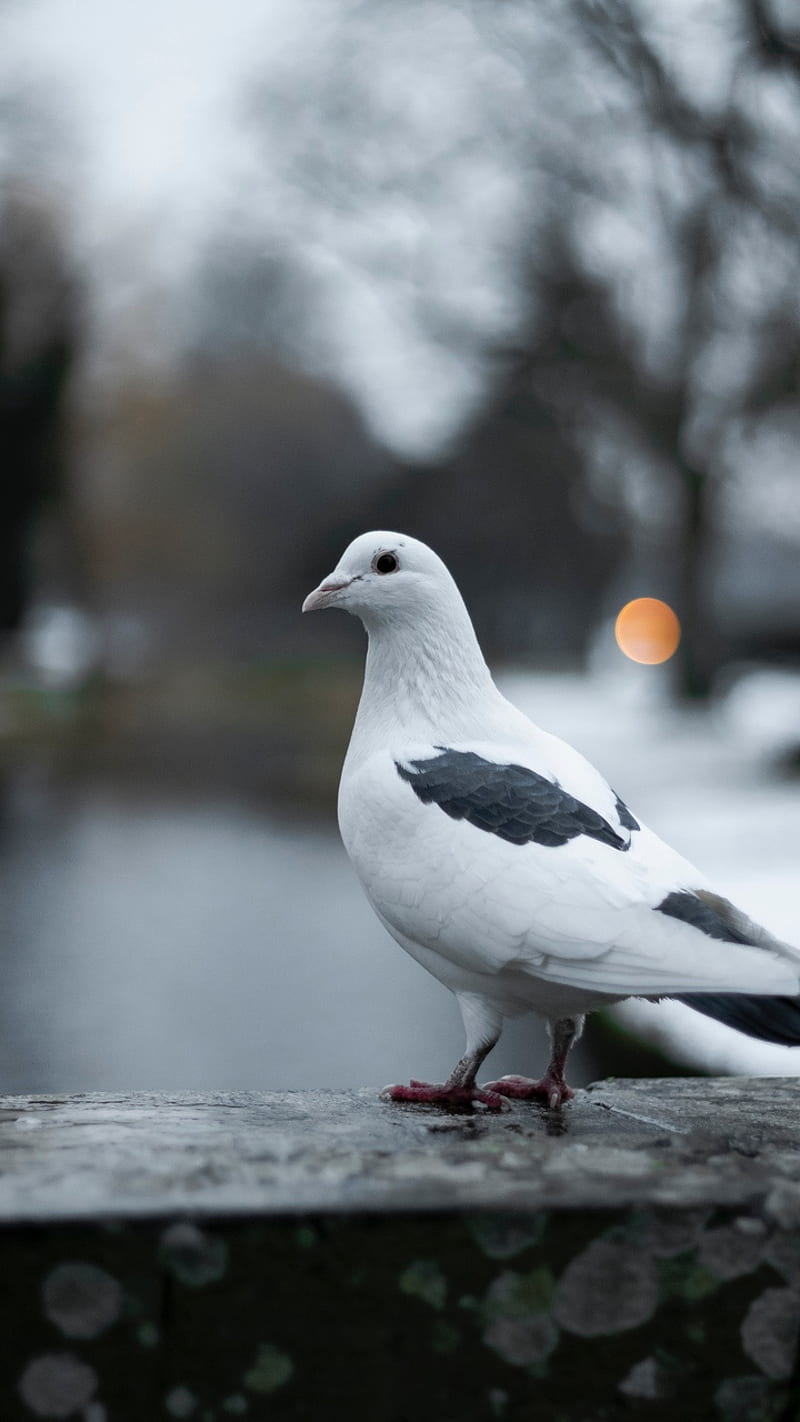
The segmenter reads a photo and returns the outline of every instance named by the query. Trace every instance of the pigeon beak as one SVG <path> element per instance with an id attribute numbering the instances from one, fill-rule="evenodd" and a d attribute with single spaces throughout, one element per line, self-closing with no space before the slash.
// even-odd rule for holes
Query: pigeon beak
<path id="1" fill-rule="evenodd" d="M 307 596 L 302 605 L 302 613 L 323 609 L 335 604 L 337 594 L 349 586 L 354 579 L 332 574 Z"/>

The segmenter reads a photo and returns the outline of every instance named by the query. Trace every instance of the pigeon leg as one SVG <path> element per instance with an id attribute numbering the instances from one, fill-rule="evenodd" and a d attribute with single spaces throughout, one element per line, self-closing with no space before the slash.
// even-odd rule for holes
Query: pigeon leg
<path id="1" fill-rule="evenodd" d="M 559 1109 L 564 1102 L 573 1098 L 574 1092 L 565 1082 L 564 1071 L 567 1057 L 572 1044 L 581 1035 L 584 1017 L 570 1017 L 557 1020 L 552 1026 L 552 1055 L 546 1074 L 539 1081 L 516 1075 L 505 1076 L 497 1081 L 485 1084 L 484 1089 L 487 1093 L 496 1093 L 506 1097 L 524 1100 L 538 1100 L 553 1109 Z"/>
<path id="2" fill-rule="evenodd" d="M 409 1085 L 395 1085 L 385 1087 L 380 1094 L 382 1099 L 401 1102 L 439 1105 L 453 1111 L 464 1111 L 479 1103 L 490 1111 L 503 1111 L 508 1106 L 501 1093 L 489 1088 L 480 1089 L 476 1083 L 476 1075 L 483 1061 L 497 1041 L 496 1037 L 462 1056 L 446 1082 L 441 1084 L 428 1083 L 412 1079 Z"/>

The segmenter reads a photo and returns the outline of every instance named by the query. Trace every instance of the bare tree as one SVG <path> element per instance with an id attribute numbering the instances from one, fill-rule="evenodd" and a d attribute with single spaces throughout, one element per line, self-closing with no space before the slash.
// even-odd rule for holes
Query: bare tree
<path id="1" fill-rule="evenodd" d="M 78 343 L 77 288 L 64 253 L 57 215 L 48 200 L 9 185 L 0 199 L 0 444 L 4 474 L 0 486 L 0 629 L 11 632 L 18 627 L 32 592 L 31 553 L 36 522 L 43 505 L 61 499 L 65 464 L 65 390 Z"/>
<path id="2" fill-rule="evenodd" d="M 454 404 L 450 430 L 513 378 L 548 383 L 540 358 L 549 338 L 553 290 L 562 292 L 561 357 L 550 371 L 547 399 L 574 428 L 587 481 L 629 514 L 633 536 L 644 520 L 652 559 L 669 568 L 684 628 L 680 689 L 689 696 L 707 695 L 721 653 L 713 623 L 710 576 L 725 485 L 747 477 L 747 442 L 791 401 L 799 348 L 800 201 L 798 45 L 767 0 L 743 0 L 680 20 L 645 0 L 571 0 L 570 4 L 459 5 L 421 1 L 404 7 L 343 5 L 281 83 L 259 86 L 251 104 L 251 119 L 288 193 L 284 234 L 301 263 L 324 243 L 332 281 L 357 279 L 382 295 L 388 327 L 402 322 L 416 344 L 438 352 L 462 382 L 460 411 Z"/>

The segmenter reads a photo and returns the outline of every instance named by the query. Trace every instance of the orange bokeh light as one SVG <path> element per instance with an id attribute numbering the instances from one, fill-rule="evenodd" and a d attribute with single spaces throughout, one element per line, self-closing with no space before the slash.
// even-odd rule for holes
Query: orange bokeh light
<path id="1" fill-rule="evenodd" d="M 642 596 L 627 603 L 618 614 L 615 625 L 615 638 L 622 652 L 633 661 L 644 664 L 653 665 L 665 662 L 674 654 L 680 642 L 681 630 L 678 617 L 669 605 L 659 599 Z"/>

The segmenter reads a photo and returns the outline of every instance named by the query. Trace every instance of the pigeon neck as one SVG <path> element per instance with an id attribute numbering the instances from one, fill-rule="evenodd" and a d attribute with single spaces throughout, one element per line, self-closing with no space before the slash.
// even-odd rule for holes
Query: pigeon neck
<path id="1" fill-rule="evenodd" d="M 421 737 L 454 736 L 475 731 L 486 711 L 486 702 L 499 698 L 468 615 L 460 599 L 458 608 L 448 607 L 446 617 L 429 608 L 380 625 L 367 626 L 369 640 L 363 689 L 355 730 L 385 738 L 390 729 Z"/>

